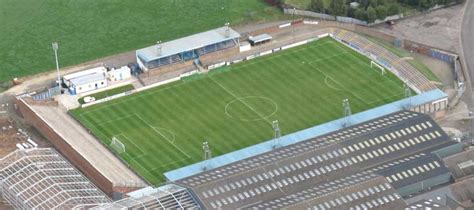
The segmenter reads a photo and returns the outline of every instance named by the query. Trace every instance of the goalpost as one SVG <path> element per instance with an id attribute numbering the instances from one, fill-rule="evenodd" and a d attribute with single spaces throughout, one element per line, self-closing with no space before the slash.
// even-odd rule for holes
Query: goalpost
<path id="1" fill-rule="evenodd" d="M 120 154 L 123 153 L 125 153 L 125 146 L 117 137 L 113 137 L 112 140 L 111 145 L 110 143 L 111 148 L 112 148 Z"/>
<path id="2" fill-rule="evenodd" d="M 384 68 L 380 65 L 373 61 L 372 60 L 370 64 L 371 68 L 375 68 L 373 67 L 375 66 L 380 69 L 380 70 L 383 76 L 384 74 L 385 76 L 385 68 Z"/>

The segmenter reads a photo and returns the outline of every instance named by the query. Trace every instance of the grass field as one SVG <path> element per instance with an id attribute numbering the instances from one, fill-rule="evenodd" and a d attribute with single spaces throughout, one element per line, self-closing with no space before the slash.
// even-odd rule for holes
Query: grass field
<path id="1" fill-rule="evenodd" d="M 54 55 L 50 45 L 54 40 L 60 43 L 59 56 L 60 66 L 63 67 L 115 54 L 148 46 L 159 40 L 165 41 L 222 26 L 227 22 L 236 25 L 249 22 L 280 19 L 284 15 L 276 8 L 270 7 L 262 0 L 241 0 L 237 1 L 229 0 L 157 0 L 151 1 L 117 0 L 0 0 L 0 59 L 0 82 L 53 69 L 55 66 Z"/>
<path id="2" fill-rule="evenodd" d="M 349 98 L 353 114 L 365 110 L 403 98 L 404 91 L 402 82 L 392 74 L 381 75 L 380 70 L 370 68 L 370 60 L 329 38 L 325 38 L 309 44 L 233 65 L 224 69 L 211 71 L 208 75 L 173 83 L 123 98 L 83 109 L 72 110 L 72 115 L 79 120 L 105 143 L 109 145 L 112 137 L 118 137 L 126 146 L 126 153 L 120 154 L 133 168 L 152 183 L 157 184 L 165 180 L 161 173 L 203 160 L 202 142 L 208 140 L 213 156 L 217 156 L 271 139 L 273 135 L 271 121 L 279 119 L 282 135 L 294 132 L 342 117 L 342 99 Z"/>

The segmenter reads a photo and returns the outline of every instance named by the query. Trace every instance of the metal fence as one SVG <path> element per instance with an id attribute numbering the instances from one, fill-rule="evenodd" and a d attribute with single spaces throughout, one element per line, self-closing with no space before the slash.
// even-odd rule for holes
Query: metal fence
<path id="1" fill-rule="evenodd" d="M 360 25 L 367 26 L 369 25 L 367 21 L 364 21 L 357 19 L 349 17 L 337 16 L 336 21 L 345 23 L 354 24 Z"/>
<path id="2" fill-rule="evenodd" d="M 325 20 L 331 20 L 336 21 L 336 16 L 328 15 L 328 14 L 312 12 L 312 11 L 301 10 L 290 8 L 284 8 L 283 10 L 285 14 L 296 15 L 310 17 L 317 18 Z"/>
<path id="3" fill-rule="evenodd" d="M 52 98 L 53 96 L 58 95 L 61 93 L 61 89 L 58 85 L 57 87 L 50 88 L 36 94 L 32 95 L 32 98 L 35 100 L 47 100 Z"/>

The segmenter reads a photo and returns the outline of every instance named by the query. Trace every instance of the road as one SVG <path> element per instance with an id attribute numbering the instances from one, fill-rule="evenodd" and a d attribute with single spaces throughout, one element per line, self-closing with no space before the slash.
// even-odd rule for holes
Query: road
<path id="1" fill-rule="evenodd" d="M 466 6 L 462 24 L 461 31 L 462 46 L 464 54 L 464 58 L 467 66 L 470 77 L 471 88 L 474 88 L 474 32 L 474 1 L 470 0 L 466 0 Z"/>
<path id="2" fill-rule="evenodd" d="M 466 86 L 471 89 L 465 92 L 470 95 L 466 99 L 471 101 L 467 103 L 469 111 L 474 111 L 474 94 L 473 96 L 474 90 L 474 0 L 466 0 L 466 7 L 464 13 L 461 29 L 461 36 L 462 44 L 461 48 L 463 51 L 464 60 L 466 64 L 468 75 L 469 73 L 470 85 Z M 474 136 L 474 119 L 471 118 L 471 136 Z"/>

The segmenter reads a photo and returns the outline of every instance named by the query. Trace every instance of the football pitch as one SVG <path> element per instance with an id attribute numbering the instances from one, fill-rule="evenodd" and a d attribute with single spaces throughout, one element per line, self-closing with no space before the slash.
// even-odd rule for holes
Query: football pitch
<path id="1" fill-rule="evenodd" d="M 94 106 L 72 110 L 72 115 L 82 123 L 106 144 L 110 145 L 112 137 L 119 139 L 125 146 L 125 152 L 119 154 L 135 170 L 154 185 L 166 181 L 162 173 L 203 160 L 202 142 L 208 141 L 213 156 L 217 156 L 272 139 L 273 134 L 272 121 L 278 120 L 283 135 L 287 134 L 340 118 L 343 114 L 342 102 L 346 97 L 350 101 L 352 112 L 356 113 L 404 98 L 403 82 L 387 71 L 384 76 L 379 69 L 370 67 L 370 60 L 328 37 L 315 42 L 211 71 L 208 75 L 200 75 Z"/>

